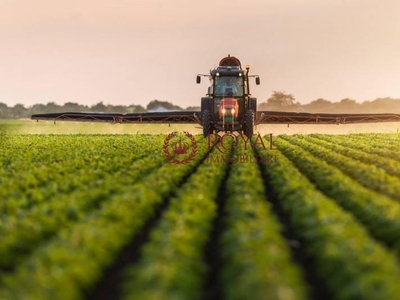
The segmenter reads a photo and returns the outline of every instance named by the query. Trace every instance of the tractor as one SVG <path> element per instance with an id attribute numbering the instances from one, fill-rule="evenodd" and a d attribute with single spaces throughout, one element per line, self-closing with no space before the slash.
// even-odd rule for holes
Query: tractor
<path id="1" fill-rule="evenodd" d="M 379 114 L 369 113 L 360 114 L 291 112 L 273 111 L 257 111 L 257 99 L 250 96 L 249 78 L 254 77 L 256 85 L 260 85 L 260 79 L 258 75 L 249 75 L 249 65 L 243 71 L 240 61 L 236 57 L 228 55 L 219 62 L 219 66 L 212 70 L 207 75 L 197 74 L 197 83 L 201 83 L 201 77 L 208 77 L 211 83 L 205 98 L 201 98 L 201 111 L 173 111 L 159 112 L 117 113 L 73 112 L 58 112 L 32 115 L 31 119 L 39 121 L 40 120 L 64 121 L 87 122 L 104 122 L 126 124 L 158 124 L 163 123 L 172 124 L 198 124 L 202 125 L 204 137 L 208 137 L 212 134 L 218 135 L 219 132 L 231 133 L 238 132 L 250 138 L 254 132 L 254 125 L 265 124 L 308 124 L 336 124 L 363 123 L 394 122 L 400 122 L 400 114 L 383 113 Z"/>
<path id="2" fill-rule="evenodd" d="M 242 132 L 248 137 L 252 137 L 254 130 L 254 125 L 257 108 L 257 98 L 250 97 L 249 78 L 254 76 L 256 84 L 260 85 L 260 79 L 258 75 L 249 75 L 249 66 L 247 65 L 245 70 L 242 69 L 240 60 L 233 56 L 228 55 L 221 60 L 218 67 L 210 71 L 210 74 L 198 74 L 196 80 L 199 85 L 203 76 L 209 77 L 211 84 L 205 97 L 201 97 L 201 124 L 203 129 L 204 138 L 213 133 L 224 132 Z"/>

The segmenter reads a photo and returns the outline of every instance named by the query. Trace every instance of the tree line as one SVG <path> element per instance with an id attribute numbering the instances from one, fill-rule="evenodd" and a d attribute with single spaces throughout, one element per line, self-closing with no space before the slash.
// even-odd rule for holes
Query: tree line
<path id="1" fill-rule="evenodd" d="M 169 102 L 165 101 L 153 100 L 145 107 L 141 105 L 137 105 L 133 104 L 129 105 L 120 105 L 104 104 L 102 101 L 94 105 L 84 105 L 72 102 L 68 102 L 62 105 L 57 104 L 53 102 L 50 102 L 46 104 L 35 104 L 29 107 L 26 107 L 22 104 L 17 104 L 13 106 L 8 106 L 4 103 L 0 102 L 0 118 L 4 119 L 7 118 L 28 118 L 33 114 L 57 113 L 60 112 L 91 112 L 114 113 L 138 113 L 143 112 L 156 111 L 160 109 L 165 110 L 184 110 L 184 109 Z M 193 109 L 193 107 L 189 107 L 186 109 Z"/>
<path id="2" fill-rule="evenodd" d="M 270 98 L 258 106 L 258 110 L 298 112 L 323 113 L 400 113 L 400 99 L 387 98 L 378 98 L 372 101 L 365 101 L 360 103 L 352 99 L 347 98 L 337 102 L 332 102 L 328 100 L 320 98 L 313 101 L 307 104 L 302 104 L 296 101 L 295 97 L 291 94 L 280 91 L 274 91 Z M 93 112 L 116 113 L 136 113 L 153 111 L 184 110 L 200 110 L 200 107 L 190 106 L 192 107 L 183 108 L 166 101 L 153 100 L 145 107 L 141 105 L 119 105 L 105 104 L 101 102 L 91 106 L 70 102 L 61 105 L 51 102 L 44 104 L 35 104 L 29 107 L 22 104 L 17 104 L 13 106 L 8 106 L 4 103 L 0 102 L 0 118 L 4 119 L 23 118 L 28 118 L 33 114 L 38 114 L 64 112 Z"/>
<path id="3" fill-rule="evenodd" d="M 280 91 L 274 91 L 271 97 L 266 102 L 262 103 L 258 106 L 258 110 L 279 111 L 298 112 L 321 113 L 400 113 L 400 99 L 394 99 L 389 97 L 376 99 L 371 101 L 358 102 L 352 99 L 346 98 L 338 102 L 334 102 L 321 98 L 315 100 L 307 104 L 302 104 L 296 101 L 295 97 L 291 94 Z"/>

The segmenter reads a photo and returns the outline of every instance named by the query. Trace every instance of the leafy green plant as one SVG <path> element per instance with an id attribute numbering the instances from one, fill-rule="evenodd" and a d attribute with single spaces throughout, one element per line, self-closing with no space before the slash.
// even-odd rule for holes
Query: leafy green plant
<path id="1" fill-rule="evenodd" d="M 225 212 L 225 228 L 220 243 L 222 262 L 222 283 L 225 299 L 307 299 L 306 287 L 299 268 L 293 261 L 288 244 L 281 234 L 282 229 L 276 217 L 272 212 L 271 206 L 267 200 L 261 173 L 251 149 L 245 150 L 239 146 L 234 154 L 238 157 L 246 155 L 250 158 L 242 164 L 240 160 L 234 160 L 227 184 L 227 198 Z"/>
<path id="2" fill-rule="evenodd" d="M 127 270 L 127 277 L 124 287 L 124 299 L 200 299 L 202 295 L 202 288 L 207 271 L 207 266 L 203 258 L 204 248 L 209 239 L 213 221 L 217 213 L 216 197 L 228 165 L 224 163 L 203 163 L 198 169 L 178 190 L 176 196 L 171 199 L 170 204 L 157 225 L 151 234 L 151 238 L 142 251 L 141 259 L 138 264 Z M 226 151 L 223 157 L 228 157 L 231 151 Z"/>
<path id="3" fill-rule="evenodd" d="M 275 144 L 295 165 L 301 171 L 303 175 L 309 178 L 316 186 L 320 190 L 358 218 L 373 235 L 386 243 L 386 244 L 400 249 L 400 204 L 384 195 L 368 189 L 361 185 L 354 179 L 343 173 L 337 168 L 316 157 L 309 152 L 283 139 L 277 137 Z"/>
<path id="4" fill-rule="evenodd" d="M 340 153 L 329 150 L 321 146 L 308 141 L 307 139 L 300 136 L 280 136 L 283 138 L 290 141 L 292 143 L 300 146 L 313 154 L 313 155 L 322 159 L 328 163 L 337 167 L 344 173 L 355 179 L 358 182 L 366 187 L 386 195 L 392 198 L 400 201 L 400 178 L 388 174 L 383 170 L 374 165 L 367 164 L 348 157 Z"/>
<path id="5" fill-rule="evenodd" d="M 397 277 L 400 271 L 397 260 L 392 253 L 370 237 L 364 228 L 350 214 L 346 212 L 315 188 L 313 184 L 282 154 L 277 164 L 265 164 L 265 169 L 276 194 L 295 231 L 313 262 L 313 267 L 318 277 L 324 281 L 333 299 L 400 299 L 400 289 L 397 283 Z"/>

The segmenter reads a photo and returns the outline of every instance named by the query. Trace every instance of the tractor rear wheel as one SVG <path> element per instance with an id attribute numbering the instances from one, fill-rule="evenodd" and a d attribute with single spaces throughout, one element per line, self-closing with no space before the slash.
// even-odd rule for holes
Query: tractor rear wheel
<path id="1" fill-rule="evenodd" d="M 243 130 L 245 135 L 249 138 L 251 138 L 254 132 L 254 111 L 252 110 L 248 110 L 245 114 L 245 119 L 244 130 Z"/>
<path id="2" fill-rule="evenodd" d="M 203 133 L 204 137 L 206 137 L 210 134 L 212 133 L 211 113 L 209 109 L 207 109 L 203 111 L 202 112 L 202 116 L 201 120 L 202 120 Z"/>

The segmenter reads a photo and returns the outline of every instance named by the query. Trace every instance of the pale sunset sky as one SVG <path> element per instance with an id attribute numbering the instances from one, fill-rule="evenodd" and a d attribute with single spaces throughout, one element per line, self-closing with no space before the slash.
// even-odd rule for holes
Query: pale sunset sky
<path id="1" fill-rule="evenodd" d="M 238 57 L 244 65 L 249 64 L 251 73 L 261 76 L 261 86 L 253 84 L 252 93 L 260 103 L 269 98 L 274 90 L 293 94 L 298 101 L 304 104 L 320 98 L 336 101 L 346 98 L 362 101 L 385 97 L 400 98 L 400 1 L 392 0 L 218 0 L 189 1 L 169 0 L 72 0 L 65 1 L 45 0 L 0 0 L 0 101 L 10 106 L 21 103 L 27 106 L 37 103 L 55 102 L 59 104 L 70 102 L 92 105 L 101 101 L 112 104 L 140 104 L 144 106 L 154 99 L 171 102 L 182 107 L 198 106 L 207 89 L 208 79 L 197 85 L 194 79 L 198 73 L 207 73 L 218 64 L 219 60 L 228 54 Z"/>

